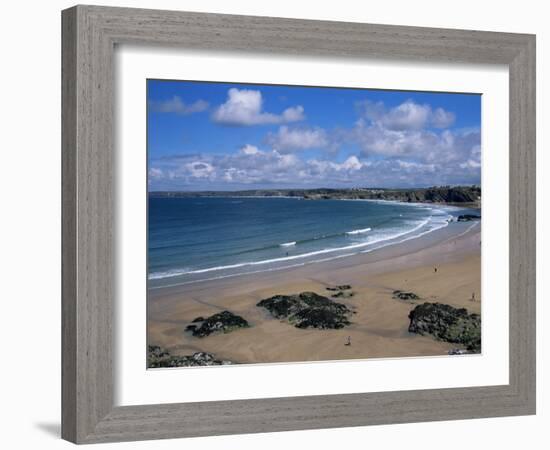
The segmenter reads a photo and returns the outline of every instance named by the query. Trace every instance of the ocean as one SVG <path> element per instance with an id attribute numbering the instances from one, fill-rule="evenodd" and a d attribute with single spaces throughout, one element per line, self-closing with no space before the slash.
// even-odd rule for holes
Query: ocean
<path id="1" fill-rule="evenodd" d="M 298 266 L 333 259 L 341 258 L 417 238 L 447 226 L 460 214 L 472 213 L 471 209 L 427 204 L 412 204 L 382 201 L 356 200 L 305 200 L 300 198 L 232 197 L 216 197 L 170 198 L 150 196 L 148 208 L 148 276 L 149 288 L 187 283 Z"/>

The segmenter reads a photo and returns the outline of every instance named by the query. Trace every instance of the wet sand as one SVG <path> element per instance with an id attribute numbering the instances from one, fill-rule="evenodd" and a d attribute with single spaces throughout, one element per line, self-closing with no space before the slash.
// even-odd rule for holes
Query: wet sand
<path id="1" fill-rule="evenodd" d="M 466 308 L 470 312 L 481 313 L 481 232 L 479 223 L 474 223 L 465 230 L 453 231 L 451 226 L 427 236 L 368 253 L 289 269 L 193 283 L 177 286 L 151 289 L 148 294 L 148 343 L 164 347 L 175 355 L 188 355 L 200 350 L 214 354 L 216 358 L 241 363 L 263 363 L 395 357 L 446 355 L 450 349 L 461 346 L 438 341 L 429 336 L 420 336 L 408 332 L 408 314 L 416 305 L 425 302 L 439 302 Z M 291 294 L 310 291 L 329 297 L 328 286 L 351 284 L 354 297 L 335 300 L 346 305 L 355 312 L 351 317 L 351 325 L 338 330 L 298 329 L 284 321 L 273 318 L 267 310 L 255 306 L 259 301 L 277 294 Z M 228 310 L 245 318 L 252 327 L 197 339 L 183 329 L 197 316 L 208 316 L 224 310 Z M 422 299 L 414 301 L 405 301 L 391 298 L 394 290 L 412 291 Z M 349 336 L 352 344 L 346 345 Z"/>

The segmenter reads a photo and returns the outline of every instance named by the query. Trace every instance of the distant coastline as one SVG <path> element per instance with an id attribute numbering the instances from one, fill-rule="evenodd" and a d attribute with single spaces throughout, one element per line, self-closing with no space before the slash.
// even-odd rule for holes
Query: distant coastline
<path id="1" fill-rule="evenodd" d="M 412 203 L 430 203 L 454 205 L 479 208 L 481 204 L 481 186 L 471 185 L 473 186 L 437 186 L 411 189 L 403 188 L 326 188 L 304 189 L 260 189 L 229 191 L 157 191 L 149 192 L 150 197 L 176 198 L 205 197 L 272 197 L 301 198 L 307 200 L 379 200 Z"/>

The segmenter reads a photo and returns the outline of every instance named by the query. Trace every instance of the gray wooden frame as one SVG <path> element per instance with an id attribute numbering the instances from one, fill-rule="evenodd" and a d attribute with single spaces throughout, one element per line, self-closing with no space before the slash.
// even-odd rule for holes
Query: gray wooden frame
<path id="1" fill-rule="evenodd" d="M 76 6 L 62 12 L 62 212 L 62 438 L 78 443 L 86 443 L 357 426 L 363 425 L 535 414 L 535 39 L 533 35 L 226 15 L 88 6 Z M 114 293 L 113 234 L 114 185 L 113 92 L 113 51 L 116 44 L 151 44 L 187 48 L 355 58 L 377 57 L 423 61 L 443 61 L 508 65 L 510 88 L 510 301 L 509 384 L 497 386 L 229 401 L 114 407 L 112 349 Z"/>

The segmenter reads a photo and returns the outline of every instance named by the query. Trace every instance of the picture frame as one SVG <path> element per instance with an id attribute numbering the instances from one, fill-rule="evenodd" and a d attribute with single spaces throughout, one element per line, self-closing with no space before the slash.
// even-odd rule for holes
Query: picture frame
<path id="1" fill-rule="evenodd" d="M 536 409 L 535 346 L 535 35 L 381 25 L 90 6 L 78 6 L 62 11 L 62 437 L 77 444 L 327 428 L 534 414 Z M 114 48 L 121 44 L 157 45 L 198 50 L 221 50 L 362 59 L 366 57 L 478 64 L 503 64 L 509 67 L 510 140 L 509 181 L 510 200 L 509 323 L 509 385 L 419 390 L 130 406 L 114 406 L 113 371 L 114 298 L 116 277 L 114 259 L 114 212 L 116 205 L 114 193 Z"/>

